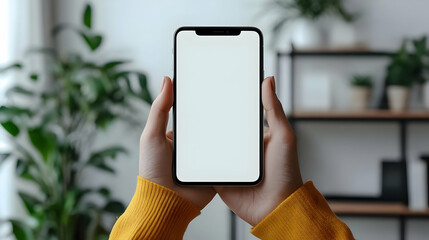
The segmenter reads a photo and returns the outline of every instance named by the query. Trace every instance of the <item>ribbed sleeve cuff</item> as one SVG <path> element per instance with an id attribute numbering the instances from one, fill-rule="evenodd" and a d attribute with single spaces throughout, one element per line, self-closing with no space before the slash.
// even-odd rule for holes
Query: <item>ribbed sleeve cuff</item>
<path id="1" fill-rule="evenodd" d="M 194 218 L 200 214 L 198 207 L 177 193 L 167 188 L 138 176 L 136 191 L 129 205 L 123 215 L 119 218 L 111 232 L 110 239 L 182 239 L 185 231 L 188 225 Z"/>
<path id="2" fill-rule="evenodd" d="M 262 239 L 304 239 L 308 240 L 319 239 L 354 239 L 352 234 L 349 229 L 332 211 L 323 196 L 317 190 L 310 180 L 304 184 L 286 199 L 272 212 L 253 228 L 249 231 L 255 236 Z"/>

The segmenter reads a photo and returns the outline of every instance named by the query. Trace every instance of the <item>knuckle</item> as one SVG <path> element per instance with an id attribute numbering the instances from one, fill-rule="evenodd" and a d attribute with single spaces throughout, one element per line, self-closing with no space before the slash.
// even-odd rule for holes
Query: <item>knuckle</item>
<path id="1" fill-rule="evenodd" d="M 145 129 L 141 135 L 140 140 L 140 142 L 152 141 L 153 140 L 157 137 L 157 134 L 155 132 L 145 128 Z"/>
<path id="2" fill-rule="evenodd" d="M 283 143 L 290 145 L 296 145 L 297 141 L 297 137 L 294 132 L 288 131 L 281 131 L 280 133 L 279 131 L 280 138 Z"/>
<path id="3" fill-rule="evenodd" d="M 291 144 L 296 145 L 297 143 L 297 137 L 295 133 L 294 132 L 290 132 L 292 133 L 289 133 L 289 141 L 287 141 Z"/>
<path id="4" fill-rule="evenodd" d="M 145 134 L 145 131 L 143 131 L 140 136 L 140 144 L 141 144 L 146 141 L 147 137 L 145 136 L 148 134 Z"/>

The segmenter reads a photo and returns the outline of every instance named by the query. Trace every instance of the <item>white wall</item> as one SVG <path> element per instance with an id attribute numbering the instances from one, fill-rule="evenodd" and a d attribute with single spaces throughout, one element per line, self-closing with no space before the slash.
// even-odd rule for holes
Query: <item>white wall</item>
<path id="1" fill-rule="evenodd" d="M 178 27 L 184 25 L 257 25 L 269 38 L 269 27 L 257 20 L 256 16 L 262 1 L 252 0 L 220 0 L 214 1 L 180 0 L 171 1 L 163 0 L 152 1 L 124 0 L 93 1 L 95 8 L 95 28 L 106 36 L 103 46 L 96 55 L 96 59 L 113 58 L 124 58 L 134 60 L 133 67 L 145 70 L 149 75 L 151 92 L 157 93 L 163 75 L 172 75 L 172 62 L 173 32 Z M 320 190 L 327 193 L 359 193 L 378 194 L 379 174 L 378 166 L 381 159 L 398 157 L 398 133 L 395 124 L 352 124 L 306 123 L 297 126 L 300 148 L 302 171 L 305 179 L 313 179 Z M 396 49 L 404 36 L 415 37 L 429 33 L 428 1 L 416 0 L 403 1 L 399 0 L 347 0 L 348 6 L 360 13 L 360 19 L 355 23 L 360 39 L 373 49 Z M 345 108 L 348 100 L 344 93 L 347 89 L 347 79 L 351 73 L 371 73 L 377 81 L 382 81 L 384 60 L 366 61 L 327 61 L 303 60 L 298 63 L 298 78 L 302 77 L 302 72 L 308 72 L 310 68 L 328 74 L 336 85 L 335 98 L 337 108 Z M 219 199 L 215 199 L 191 225 L 186 234 L 185 239 L 226 239 L 228 235 L 228 212 Z M 137 171 L 138 136 L 141 129 L 136 130 L 130 135 L 124 133 L 125 126 L 114 129 L 110 136 L 119 136 L 128 145 L 131 152 L 126 160 L 118 162 L 120 173 L 114 181 L 109 181 L 114 188 L 114 194 L 125 201 L 129 201 L 134 190 Z M 347 218 L 346 221 L 358 239 L 398 239 L 398 222 L 395 220 Z M 410 129 L 409 159 L 413 164 L 419 161 L 417 157 L 423 151 L 429 152 L 428 125 L 414 123 Z M 58 18 L 63 22 L 79 22 L 84 0 L 72 1 L 62 0 L 59 5 Z M 411 231 L 409 239 L 424 239 L 429 233 L 429 229 L 424 227 L 428 222 L 410 221 L 408 226 Z M 266 48 L 265 65 L 266 75 L 274 75 L 274 53 Z M 79 40 L 68 34 L 63 34 L 60 39 L 65 42 L 61 45 L 64 49 L 80 47 Z M 290 103 L 287 97 L 287 78 L 282 78 L 279 84 L 285 107 Z M 425 193 L 419 189 L 413 189 L 411 199 L 422 199 Z M 248 225 L 240 225 L 240 232 L 244 238 L 252 238 L 248 232 Z M 105 181 L 98 177 L 91 180 L 97 182 Z M 147 117 L 142 113 L 142 121 Z M 283 72 L 288 73 L 286 67 Z"/>

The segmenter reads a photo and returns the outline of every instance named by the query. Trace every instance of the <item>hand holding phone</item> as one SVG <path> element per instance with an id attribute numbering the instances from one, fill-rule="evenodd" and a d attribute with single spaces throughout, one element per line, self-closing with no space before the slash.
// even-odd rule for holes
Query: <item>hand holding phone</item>
<path id="1" fill-rule="evenodd" d="M 261 184 L 251 187 L 186 187 L 178 185 L 173 179 L 177 178 L 177 172 L 174 164 L 177 159 L 173 158 L 173 167 L 172 163 L 172 156 L 174 151 L 173 132 L 165 133 L 168 121 L 168 113 L 173 104 L 173 87 L 170 79 L 166 77 L 163 81 L 160 94 L 154 102 L 144 131 L 141 138 L 139 172 L 140 176 L 173 190 L 192 202 L 201 209 L 211 201 L 217 191 L 226 204 L 240 217 L 254 226 L 278 206 L 281 202 L 303 184 L 299 169 L 295 136 L 287 120 L 280 102 L 275 93 L 274 78 L 266 78 L 262 84 L 262 89 L 258 83 L 256 95 L 261 97 L 266 114 L 269 128 L 262 129 L 254 126 L 262 126 L 262 108 L 259 117 L 260 121 L 255 123 L 251 129 L 263 131 L 263 135 L 255 134 L 252 141 L 243 140 L 264 147 L 264 151 L 259 149 L 257 153 L 264 154 L 264 158 L 257 155 L 257 164 L 265 158 L 265 177 Z M 222 177 L 222 172 L 217 172 L 223 181 L 211 183 L 255 184 L 253 181 L 240 181 L 226 182 Z M 200 141 L 201 146 L 214 147 L 204 140 L 211 138 L 209 134 L 203 135 L 203 139 L 189 139 Z M 233 132 L 242 126 L 235 125 L 228 129 Z M 204 126 L 200 130 L 205 134 L 211 126 Z M 263 136 L 263 145 L 259 143 L 259 136 Z M 210 179 L 206 180 L 198 183 L 205 184 L 209 183 Z M 192 109 L 199 112 L 203 106 Z M 262 74 L 262 66 L 258 70 L 258 74 Z M 262 164 L 257 169 L 258 171 L 262 171 Z M 226 84 L 225 88 L 235 88 Z M 225 171 L 238 170 L 225 168 Z M 262 172 L 256 178 L 261 179 Z M 254 78 L 253 73 L 247 76 Z M 201 74 L 201 79 L 207 76 Z M 196 182 L 190 180 L 190 185 Z M 255 164 L 251 169 L 259 165 Z"/>
<path id="2" fill-rule="evenodd" d="M 139 174 L 142 177 L 146 179 L 168 188 L 176 192 L 193 203 L 201 210 L 210 202 L 216 193 L 212 187 L 185 187 L 177 185 L 174 181 L 172 175 L 172 149 L 173 145 L 172 140 L 172 131 L 166 132 L 167 125 L 169 117 L 169 112 L 173 104 L 173 90 L 172 83 L 169 77 L 164 77 L 161 89 L 161 91 L 153 103 L 150 112 L 146 125 L 140 139 Z"/>
<path id="3" fill-rule="evenodd" d="M 253 226 L 257 224 L 270 213 L 291 194 L 303 184 L 300 172 L 297 153 L 296 138 L 294 133 L 285 115 L 281 104 L 275 93 L 274 77 L 270 77 L 265 79 L 262 85 L 262 99 L 269 127 L 264 129 L 264 148 L 265 170 L 265 176 L 263 180 L 259 185 L 251 187 L 214 187 L 222 199 L 235 214 Z"/>

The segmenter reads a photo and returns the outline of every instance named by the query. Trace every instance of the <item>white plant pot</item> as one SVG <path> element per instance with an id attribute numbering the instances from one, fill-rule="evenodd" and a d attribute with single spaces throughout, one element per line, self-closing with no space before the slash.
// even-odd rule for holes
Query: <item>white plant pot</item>
<path id="1" fill-rule="evenodd" d="M 388 86 L 387 90 L 388 100 L 389 106 L 392 111 L 403 111 L 407 109 L 408 107 L 410 91 L 409 88 L 401 86 Z"/>
<path id="2" fill-rule="evenodd" d="M 429 109 L 429 81 L 427 81 L 423 86 L 423 104 L 426 109 Z"/>
<path id="3" fill-rule="evenodd" d="M 335 20 L 334 20 L 330 27 L 328 31 L 328 45 L 333 48 L 345 48 L 352 47 L 356 46 L 357 42 L 357 40 L 355 28 L 353 24 L 342 21 L 344 20 L 337 19 Z"/>
<path id="4" fill-rule="evenodd" d="M 370 96 L 371 94 L 371 88 L 365 87 L 361 87 L 353 86 L 351 89 L 351 106 L 353 110 L 364 110 L 368 108 Z"/>
<path id="5" fill-rule="evenodd" d="M 294 20 L 291 33 L 291 40 L 295 48 L 301 49 L 305 49 L 318 48 L 321 46 L 321 34 L 320 30 L 316 24 L 316 22 L 308 19 L 302 18 Z"/>

